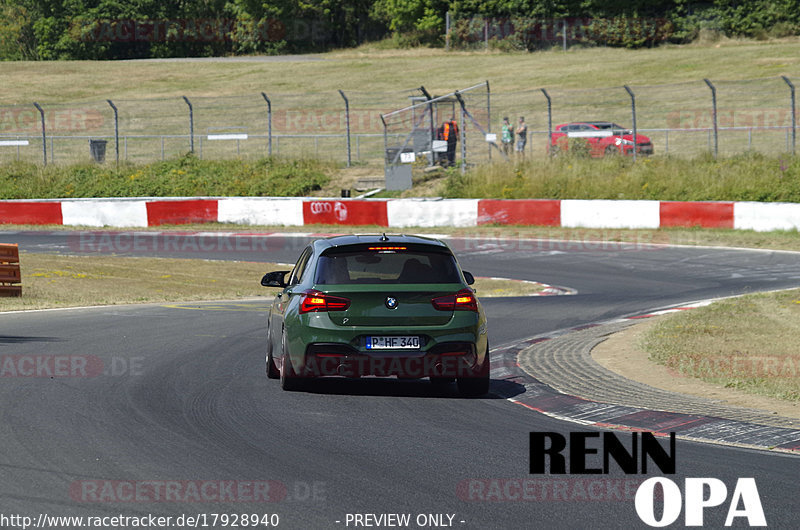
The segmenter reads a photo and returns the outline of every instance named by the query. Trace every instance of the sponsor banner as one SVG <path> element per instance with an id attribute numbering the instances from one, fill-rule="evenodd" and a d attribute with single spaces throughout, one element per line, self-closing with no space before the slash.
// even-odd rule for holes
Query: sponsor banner
<path id="1" fill-rule="evenodd" d="M 0 224 L 32 224 L 37 225 L 51 224 L 62 225 L 62 210 L 60 202 L 38 202 L 16 201 L 0 201 Z"/>
<path id="2" fill-rule="evenodd" d="M 212 222 L 216 222 L 218 218 L 218 202 L 215 198 L 210 200 L 185 200 L 163 201 L 153 201 L 146 204 L 148 220 L 148 226 L 156 226 L 164 224 L 182 224 Z"/>
<path id="3" fill-rule="evenodd" d="M 387 201 L 351 200 L 305 200 L 303 204 L 303 212 L 304 224 L 316 224 L 371 225 L 388 226 Z"/>
<path id="4" fill-rule="evenodd" d="M 661 201 L 660 206 L 660 227 L 692 227 L 715 228 L 734 228 L 734 208 L 732 202 L 693 202 Z"/>
<path id="5" fill-rule="evenodd" d="M 544 226 L 561 226 L 561 213 L 560 200 L 517 200 L 483 199 L 478 201 L 478 213 L 477 224 L 529 225 Z"/>

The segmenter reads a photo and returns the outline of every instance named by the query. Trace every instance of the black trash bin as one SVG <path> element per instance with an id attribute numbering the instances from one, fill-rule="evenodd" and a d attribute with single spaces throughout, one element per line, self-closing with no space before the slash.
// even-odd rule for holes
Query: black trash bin
<path id="1" fill-rule="evenodd" d="M 91 155 L 94 161 L 100 163 L 105 163 L 105 158 L 107 142 L 106 140 L 95 140 L 89 139 Z"/>

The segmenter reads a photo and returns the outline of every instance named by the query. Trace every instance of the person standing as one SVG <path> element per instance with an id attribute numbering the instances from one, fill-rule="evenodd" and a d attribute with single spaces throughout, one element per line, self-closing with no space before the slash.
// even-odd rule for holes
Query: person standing
<path id="1" fill-rule="evenodd" d="M 507 157 L 511 155 L 511 150 L 513 145 L 514 135 L 514 129 L 510 124 L 509 117 L 504 117 L 501 132 L 501 140 L 503 152 Z"/>
<path id="2" fill-rule="evenodd" d="M 459 129 L 453 116 L 449 121 L 444 122 L 442 129 L 443 129 L 442 139 L 447 142 L 447 163 L 449 167 L 455 165 L 456 145 L 458 141 Z"/>
<path id="3" fill-rule="evenodd" d="M 520 156 L 524 157 L 524 150 L 526 145 L 527 139 L 527 125 L 524 120 L 524 116 L 520 116 L 518 125 L 516 131 L 517 138 L 516 151 Z"/>

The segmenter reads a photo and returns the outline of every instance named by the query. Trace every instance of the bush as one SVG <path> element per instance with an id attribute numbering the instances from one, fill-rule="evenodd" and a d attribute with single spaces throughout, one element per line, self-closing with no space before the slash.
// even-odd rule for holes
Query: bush
<path id="1" fill-rule="evenodd" d="M 78 197 L 205 196 L 302 196 L 320 188 L 330 180 L 326 173 L 331 167 L 315 160 L 287 160 L 274 158 L 265 158 L 252 161 L 242 160 L 216 161 L 200 160 L 191 154 L 178 158 L 147 165 L 124 164 L 117 167 L 92 164 L 42 167 L 34 164 L 18 163 L 0 166 L 0 199 L 70 198 Z"/>
<path id="2" fill-rule="evenodd" d="M 800 202 L 800 158 L 788 156 L 774 157 L 752 153 L 717 159 L 707 155 L 691 159 L 674 158 L 663 156 L 640 159 L 635 165 L 630 157 L 617 156 L 598 159 L 578 156 L 569 151 L 553 159 L 528 161 L 517 164 L 496 164 L 478 167 L 463 176 L 456 172 L 450 173 L 442 191 L 445 197 L 482 198 L 604 199 L 703 201 L 725 200 L 729 201 Z"/>

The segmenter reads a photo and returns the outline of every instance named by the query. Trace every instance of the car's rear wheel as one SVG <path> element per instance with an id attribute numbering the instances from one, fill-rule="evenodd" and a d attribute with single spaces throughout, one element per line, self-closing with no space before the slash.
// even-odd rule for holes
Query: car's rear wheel
<path id="1" fill-rule="evenodd" d="M 270 352 L 267 357 L 267 367 L 266 371 L 268 379 L 279 379 L 281 375 L 275 364 L 274 359 Z"/>
<path id="2" fill-rule="evenodd" d="M 280 379 L 280 372 L 274 362 L 272 342 L 271 330 L 268 332 L 267 343 L 266 373 L 269 379 Z"/>
<path id="3" fill-rule="evenodd" d="M 295 391 L 300 389 L 301 385 L 300 379 L 295 372 L 291 363 L 291 360 L 286 350 L 285 336 L 283 340 L 283 364 L 282 369 L 280 372 L 280 386 L 285 391 Z"/>
<path id="4" fill-rule="evenodd" d="M 487 348 L 483 363 L 479 369 L 468 377 L 459 377 L 456 382 L 460 394 L 466 397 L 477 397 L 482 396 L 488 393 L 490 385 L 490 362 L 489 349 L 487 344 Z"/>
<path id="5" fill-rule="evenodd" d="M 619 150 L 616 146 L 610 145 L 606 147 L 605 152 L 605 156 L 607 157 L 612 156 L 612 157 L 620 154 Z"/>

